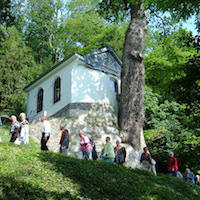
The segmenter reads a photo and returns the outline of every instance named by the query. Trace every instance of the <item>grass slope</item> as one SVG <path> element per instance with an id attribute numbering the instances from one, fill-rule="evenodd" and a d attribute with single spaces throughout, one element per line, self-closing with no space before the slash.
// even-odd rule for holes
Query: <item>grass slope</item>
<path id="1" fill-rule="evenodd" d="M 13 144 L 9 144 L 8 127 L 4 126 L 0 129 L 0 135 L 3 141 L 0 145 L 0 199 L 21 200 L 35 200 L 74 199 L 72 200 L 91 199 L 96 200 L 100 199 L 104 200 L 108 199 L 119 200 L 119 199 L 126 200 L 165 200 L 179 200 L 195 200 L 200 199 L 200 188 L 197 186 L 193 186 L 182 180 L 164 175 L 156 177 L 149 172 L 136 169 L 127 168 L 123 166 L 119 166 L 115 164 L 108 163 L 104 163 L 97 161 L 88 161 L 75 159 L 67 157 L 51 152 L 41 152 L 40 147 L 31 140 L 29 146 L 16 146 Z"/>

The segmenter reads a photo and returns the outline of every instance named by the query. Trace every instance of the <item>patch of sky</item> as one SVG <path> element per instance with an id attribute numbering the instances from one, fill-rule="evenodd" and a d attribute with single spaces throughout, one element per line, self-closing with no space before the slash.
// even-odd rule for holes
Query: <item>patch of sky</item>
<path id="1" fill-rule="evenodd" d="M 192 32 L 194 36 L 197 35 L 197 31 L 195 22 L 195 18 L 196 20 L 195 16 L 193 16 L 190 18 L 185 22 L 180 22 L 182 23 L 182 27 L 186 29 L 187 29 L 187 30 Z"/>

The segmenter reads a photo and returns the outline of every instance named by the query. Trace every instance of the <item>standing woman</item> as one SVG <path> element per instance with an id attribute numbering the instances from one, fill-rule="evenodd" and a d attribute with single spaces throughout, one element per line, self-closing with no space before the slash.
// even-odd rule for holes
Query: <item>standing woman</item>
<path id="1" fill-rule="evenodd" d="M 141 164 L 143 169 L 147 170 L 151 170 L 151 156 L 149 152 L 148 153 L 148 148 L 146 147 L 143 148 L 144 151 L 141 156 L 140 163 Z"/>
<path id="2" fill-rule="evenodd" d="M 114 150 L 113 146 L 110 140 L 110 137 L 106 137 L 106 143 L 103 150 L 102 155 L 102 161 L 107 162 L 114 162 L 114 156 L 115 158 Z"/>
<path id="3" fill-rule="evenodd" d="M 174 153 L 172 151 L 171 153 L 170 151 L 169 156 L 170 157 L 167 164 L 168 166 L 168 170 L 171 176 L 176 177 L 177 177 L 178 168 L 178 164 L 177 159 L 178 158 L 174 157 Z"/>
<path id="4" fill-rule="evenodd" d="M 126 152 L 125 147 L 124 147 L 120 145 L 120 141 L 118 139 L 116 142 L 116 147 L 114 149 L 115 157 L 114 162 L 116 162 L 118 164 L 123 164 L 125 161 L 126 156 Z"/>
<path id="5" fill-rule="evenodd" d="M 93 146 L 92 148 L 92 143 L 88 137 L 83 134 L 85 133 L 81 130 L 79 133 L 80 138 L 81 138 L 80 142 L 81 148 L 82 154 L 83 152 L 83 157 L 87 160 L 92 160 L 92 152 Z"/>
<path id="6" fill-rule="evenodd" d="M 26 117 L 25 113 L 20 113 L 20 115 L 19 115 L 21 120 L 20 127 L 19 138 L 16 138 L 20 140 L 16 141 L 18 140 L 15 140 L 15 144 L 28 145 L 29 143 L 29 124 L 27 120 L 26 121 Z"/>

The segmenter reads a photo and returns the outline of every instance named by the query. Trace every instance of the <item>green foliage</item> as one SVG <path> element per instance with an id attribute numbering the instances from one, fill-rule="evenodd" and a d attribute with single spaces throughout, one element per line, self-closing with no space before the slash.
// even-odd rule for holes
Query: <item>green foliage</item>
<path id="1" fill-rule="evenodd" d="M 125 20 L 123 19 L 130 15 L 130 7 L 129 2 L 132 2 L 130 1 L 118 0 L 114 1 L 102 0 L 99 4 L 99 8 L 98 10 L 101 16 L 107 20 L 112 21 L 119 22 Z"/>
<path id="2" fill-rule="evenodd" d="M 198 186 L 193 186 L 183 180 L 163 175 L 157 177 L 149 172 L 136 169 L 127 168 L 123 166 L 119 166 L 111 163 L 103 163 L 99 161 L 91 161 L 81 160 L 63 156 L 59 154 L 51 152 L 40 152 L 40 146 L 30 140 L 30 146 L 16 146 L 13 144 L 9 144 L 8 127 L 4 126 L 0 130 L 0 135 L 3 141 L 0 146 L 0 156 L 1 160 L 0 167 L 1 167 L 0 174 L 0 199 L 13 199 L 17 200 L 26 199 L 33 200 L 68 199 L 72 199 L 76 200 L 85 199 L 89 200 L 96 199 L 119 199 L 128 200 L 132 199 L 137 200 L 156 200 L 173 199 L 182 200 L 197 199 L 200 194 L 200 190 Z"/>
<path id="3" fill-rule="evenodd" d="M 186 129 L 182 129 L 182 131 L 178 133 L 179 132 L 174 132 L 170 131 L 166 128 L 167 129 L 157 129 L 149 130 L 145 131 L 145 138 L 148 146 L 155 160 L 157 160 L 157 167 L 158 171 L 163 173 L 167 173 L 167 167 L 168 153 L 171 151 L 175 152 L 175 156 L 176 156 L 178 160 L 179 170 L 184 173 L 186 167 L 192 168 L 190 169 L 196 173 L 200 170 L 199 159 L 200 154 L 199 152 L 200 144 L 199 146 L 200 140 L 200 136 L 195 134 L 195 132 L 191 130 Z"/>
<path id="4" fill-rule="evenodd" d="M 168 153 L 171 151 L 175 152 L 177 158 L 179 162 L 179 167 L 182 172 L 184 171 L 185 167 L 189 167 L 196 172 L 200 169 L 199 161 L 198 156 L 199 158 L 200 138 L 200 134 L 199 129 L 189 129 L 187 125 L 190 123 L 190 116 L 185 116 L 186 105 L 182 105 L 175 102 L 163 101 L 165 102 L 161 103 L 161 96 L 152 92 L 152 89 L 146 87 L 145 101 L 146 121 L 144 128 L 144 133 L 147 145 L 149 148 L 153 156 L 157 161 L 157 167 L 160 172 L 167 172 L 167 165 Z"/>
<path id="5" fill-rule="evenodd" d="M 63 34 L 64 32 L 62 24 L 62 18 L 58 16 L 62 14 L 62 8 L 63 4 L 60 0 L 52 1 L 46 0 L 42 1 L 38 0 L 31 0 L 27 2 L 27 3 L 24 9 L 27 22 L 24 33 L 25 40 L 27 45 L 32 48 L 34 55 L 35 60 L 38 64 L 42 64 L 44 68 L 43 70 L 46 71 L 49 67 L 51 65 L 59 61 L 62 55 L 61 51 L 62 47 L 60 45 L 60 40 L 63 40 L 64 35 Z"/>
<path id="6" fill-rule="evenodd" d="M 8 27 L 12 25 L 13 25 L 15 18 L 15 17 L 12 12 L 12 8 L 11 1 L 9 0 L 1 0 L 0 7 L 0 24 L 3 25 L 7 26 Z"/>
<path id="7" fill-rule="evenodd" d="M 6 29 L 1 29 L 3 37 L 0 42 L 0 48 L 1 46 L 0 55 L 0 75 L 1 73 L 0 81 L 1 85 L 0 90 L 0 108 L 9 108 L 14 106 L 14 102 L 19 101 L 19 97 L 25 103 L 26 95 L 23 89 L 28 82 L 32 79 L 32 72 L 35 66 L 35 63 L 31 55 L 31 51 L 25 44 L 19 34 L 17 30 L 13 27 Z"/>
<path id="8" fill-rule="evenodd" d="M 75 51 L 81 54 L 85 54 L 103 47 L 112 46 L 120 58 L 122 57 L 122 51 L 124 39 L 126 28 L 126 24 L 120 26 L 107 23 L 106 21 L 102 19 L 96 11 L 96 8 L 98 4 L 98 1 L 84 0 L 85 1 L 76 0 L 67 4 L 67 8 L 70 14 L 68 18 L 64 22 L 65 26 L 64 24 L 65 34 L 69 36 L 67 37 L 63 47 L 64 51 L 64 55 L 68 55 L 71 51 Z"/>
<path id="9" fill-rule="evenodd" d="M 186 37 L 183 39 L 187 41 L 186 42 L 183 47 L 192 47 L 196 50 L 195 54 L 189 56 L 188 61 L 183 66 L 183 70 L 185 75 L 178 80 L 173 81 L 174 88 L 173 86 L 173 92 L 179 94 L 175 97 L 178 102 L 185 103 L 188 105 L 186 114 L 190 116 L 193 120 L 193 121 L 190 125 L 189 123 L 190 128 L 194 128 L 192 127 L 198 128 L 200 127 L 199 123 L 200 123 L 199 119 L 199 115 L 200 107 L 199 108 L 200 102 L 200 92 L 199 94 L 200 88 L 200 58 L 199 54 L 200 44 L 200 35 L 196 35 L 195 37 L 190 34 Z"/>
<path id="10" fill-rule="evenodd" d="M 182 128 L 182 122 L 186 120 L 186 117 L 184 116 L 184 112 L 186 108 L 186 105 L 182 105 L 175 102 L 176 101 L 171 101 L 171 102 L 166 100 L 162 103 L 162 96 L 153 92 L 151 88 L 146 86 L 145 89 L 145 100 L 144 104 L 146 120 L 145 127 L 145 129 L 156 129 L 167 128 L 168 130 L 176 132 L 176 131 L 180 131 Z"/>
<path id="11" fill-rule="evenodd" d="M 73 1 L 69 1 L 65 3 L 59 0 L 53 1 L 35 1 L 30 0 L 25 8 L 25 13 L 27 20 L 27 24 L 25 27 L 24 36 L 27 45 L 33 49 L 34 57 L 37 63 L 43 65 L 43 71 L 45 71 L 51 66 L 56 63 L 64 57 L 75 51 L 81 54 L 85 54 L 103 47 L 111 45 L 119 55 L 122 55 L 122 50 L 125 30 L 124 25 L 119 27 L 116 25 L 109 24 L 104 20 L 102 20 L 96 10 L 98 4 L 98 0 L 86 0 L 82 1 L 78 0 Z"/>
<path id="12" fill-rule="evenodd" d="M 149 0 L 145 1 L 146 5 L 147 8 L 151 10 L 151 12 L 158 12 L 156 11 L 163 12 L 167 12 L 171 14 L 173 18 L 180 19 L 178 20 L 182 19 L 186 20 L 187 19 L 193 15 L 198 15 L 200 11 L 200 5 L 199 1 L 193 0 L 183 0 L 185 1 L 179 0 L 174 1 L 164 0 L 166 1 L 160 0 Z"/>
<path id="13" fill-rule="evenodd" d="M 144 62 L 145 62 L 146 76 L 146 83 L 151 86 L 156 93 L 162 94 L 163 98 L 172 100 L 176 99 L 177 93 L 178 91 L 174 92 L 174 81 L 180 79 L 186 75 L 183 65 L 189 60 L 189 56 L 195 55 L 195 49 L 191 47 L 184 46 L 186 39 L 189 35 L 189 33 L 183 29 L 179 29 L 178 31 L 173 32 L 170 36 L 164 37 L 158 33 L 152 33 L 151 37 L 150 34 L 147 42 L 150 48 L 146 47 L 146 54 Z M 176 85 L 177 89 L 180 88 L 178 85 Z"/>

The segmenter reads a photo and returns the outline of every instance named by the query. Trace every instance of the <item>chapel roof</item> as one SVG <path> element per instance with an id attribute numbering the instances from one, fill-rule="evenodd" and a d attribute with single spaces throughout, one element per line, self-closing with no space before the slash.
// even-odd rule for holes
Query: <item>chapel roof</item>
<path id="1" fill-rule="evenodd" d="M 120 79 L 121 68 L 122 62 L 115 52 L 112 47 L 108 46 L 110 47 L 106 47 L 99 49 L 96 51 L 83 55 L 77 54 L 79 53 L 74 52 L 69 55 L 48 70 L 42 74 L 36 79 L 24 88 L 25 91 L 31 86 L 41 79 L 42 78 L 58 67 L 63 63 L 65 62 L 74 56 L 78 57 L 79 60 L 83 62 L 90 68 L 112 74 L 118 76 Z M 104 62 L 105 60 L 109 58 L 114 58 L 115 62 L 115 68 L 117 69 L 109 69 L 105 66 L 103 66 L 100 63 Z"/>

